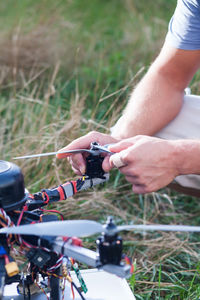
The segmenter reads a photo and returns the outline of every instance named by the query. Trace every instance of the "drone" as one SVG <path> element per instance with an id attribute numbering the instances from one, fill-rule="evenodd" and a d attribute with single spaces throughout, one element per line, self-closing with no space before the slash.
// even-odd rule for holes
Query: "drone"
<path id="1" fill-rule="evenodd" d="M 87 286 L 75 261 L 97 268 L 116 275 L 122 278 L 126 278 L 130 277 L 134 270 L 131 260 L 123 252 L 123 243 L 122 238 L 117 234 L 121 231 L 137 230 L 146 230 L 200 232 L 200 227 L 196 226 L 168 225 L 126 225 L 116 226 L 112 217 L 108 217 L 105 225 L 98 222 L 90 220 L 64 220 L 61 212 L 43 209 L 45 206 L 53 202 L 63 201 L 81 191 L 105 182 L 109 180 L 109 174 L 104 172 L 102 168 L 103 154 L 113 155 L 106 146 L 102 146 L 95 142 L 92 142 L 90 149 L 80 149 L 64 152 L 69 154 L 85 152 L 89 154 L 86 158 L 86 171 L 84 176 L 76 180 L 68 181 L 52 189 L 44 189 L 37 193 L 31 194 L 25 190 L 23 174 L 18 166 L 12 163 L 5 161 L 0 161 L 0 282 L 0 300 L 3 300 L 4 291 L 4 287 L 13 283 L 18 283 L 18 293 L 23 295 L 25 299 L 31 300 L 33 294 L 42 292 L 46 295 L 50 292 L 50 299 L 55 300 L 64 299 L 61 294 L 60 283 L 65 284 L 66 280 L 70 282 L 73 296 L 75 289 L 83 300 L 86 299 Z M 80 238 L 97 234 L 101 234 L 96 240 L 97 251 L 93 251 L 82 246 L 82 242 Z M 26 272 L 23 271 L 21 266 L 18 267 L 14 253 L 24 257 L 28 264 Z M 48 155 L 54 155 L 58 152 L 47 153 L 18 157 L 19 159 L 37 157 Z M 71 275 L 72 269 L 78 277 L 79 287 L 73 281 Z M 60 222 L 57 215 L 48 213 L 57 213 L 62 219 Z"/>

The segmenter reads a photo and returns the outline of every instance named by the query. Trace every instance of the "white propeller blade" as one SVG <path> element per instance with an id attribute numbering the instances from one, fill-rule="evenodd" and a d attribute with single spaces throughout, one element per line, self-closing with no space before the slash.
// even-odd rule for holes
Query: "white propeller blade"
<path id="1" fill-rule="evenodd" d="M 11 227 L 5 227 L 0 230 L 0 234 L 16 234 L 29 235 L 33 235 L 44 236 L 42 235 L 51 236 L 67 236 L 72 237 L 70 236 L 84 237 L 107 231 L 106 227 L 97 222 L 88 220 L 70 220 L 68 221 L 56 221 L 40 223 L 24 225 L 17 226 Z M 125 230 L 128 231 L 138 230 L 141 231 L 165 231 L 188 232 L 200 232 L 200 226 L 195 226 L 173 225 L 123 225 L 115 228 L 117 232 Z"/>
<path id="2" fill-rule="evenodd" d="M 95 150 L 99 150 L 101 152 L 110 153 L 108 154 L 113 154 L 112 152 L 107 149 L 110 144 L 109 144 L 102 146 L 95 142 L 91 143 L 91 149 L 78 149 L 66 151 L 51 152 L 45 153 L 35 154 L 31 155 L 27 155 L 23 156 L 15 157 L 12 159 L 19 159 L 34 158 L 47 156 L 59 154 L 68 154 L 81 153 L 86 152 L 91 154 L 95 154 Z"/>
<path id="3" fill-rule="evenodd" d="M 40 157 L 53 155 L 60 154 L 68 154 L 81 153 L 83 152 L 92 153 L 94 152 L 88 149 L 77 149 L 75 150 L 66 151 L 60 152 L 56 152 L 42 153 L 38 154 L 28 155 L 16 157 L 12 158 L 15 159 L 20 159 L 31 158 L 35 158 Z"/>
<path id="4" fill-rule="evenodd" d="M 185 232 L 200 232 L 200 226 L 194 226 L 176 225 L 164 225 L 160 224 L 162 225 L 126 225 L 118 226 L 117 229 L 118 231 L 122 231 L 124 230 L 128 231 L 133 230 L 152 231 L 168 231 Z"/>
<path id="5" fill-rule="evenodd" d="M 33 235 L 44 236 L 42 235 L 51 236 L 66 236 L 73 237 L 71 236 L 83 237 L 93 235 L 102 231 L 103 231 L 103 227 L 101 224 L 94 221 L 86 220 L 71 220 L 69 221 L 56 221 L 40 223 L 24 225 L 17 226 L 11 227 L 5 227 L 1 229 L 0 230 L 1 235 L 2 234 L 6 234 L 4 233 L 11 234 Z"/>

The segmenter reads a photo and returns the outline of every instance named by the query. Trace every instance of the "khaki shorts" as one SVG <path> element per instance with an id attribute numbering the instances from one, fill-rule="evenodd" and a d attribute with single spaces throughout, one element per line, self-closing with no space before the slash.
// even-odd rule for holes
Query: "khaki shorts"
<path id="1" fill-rule="evenodd" d="M 173 121 L 171 121 L 168 125 L 155 135 L 160 138 L 173 140 L 180 139 L 200 139 L 200 96 L 190 95 L 185 95 L 184 98 L 182 108 L 180 112 Z M 182 186 L 194 189 L 200 190 L 200 175 L 191 174 L 189 175 L 181 175 L 175 178 L 174 183 L 177 183 Z"/>

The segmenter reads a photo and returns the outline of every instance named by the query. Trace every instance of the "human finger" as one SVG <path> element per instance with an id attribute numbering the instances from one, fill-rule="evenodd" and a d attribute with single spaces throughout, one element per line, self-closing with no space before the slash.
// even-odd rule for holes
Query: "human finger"
<path id="1" fill-rule="evenodd" d="M 90 132 L 84 136 L 81 137 L 71 142 L 70 144 L 63 148 L 58 151 L 61 152 L 79 149 L 89 149 L 92 142 L 96 142 L 95 141 L 102 145 L 113 143 L 117 141 L 117 140 L 113 138 L 109 135 L 101 133 L 95 131 L 91 131 L 93 132 Z M 57 158 L 62 158 L 70 155 L 72 154 L 58 153 L 57 156 Z"/>
<path id="2" fill-rule="evenodd" d="M 132 139 L 125 139 L 127 140 L 123 140 L 108 146 L 108 150 L 110 150 L 112 152 L 117 153 L 124 150 L 133 145 Z"/>
<path id="3" fill-rule="evenodd" d="M 83 136 L 71 142 L 71 143 L 59 150 L 59 152 L 69 151 L 72 150 L 85 149 L 89 149 L 93 138 L 88 135 L 85 136 Z M 59 153 L 56 155 L 58 159 L 59 159 L 73 155 L 74 157 L 75 155 L 68 153 Z"/>
<path id="4" fill-rule="evenodd" d="M 112 168 L 111 164 L 110 163 L 110 158 L 108 154 L 107 157 L 106 155 L 102 163 L 102 167 L 105 172 L 109 172 Z"/>
<path id="5" fill-rule="evenodd" d="M 146 188 L 144 185 L 137 184 L 133 184 L 132 187 L 133 192 L 137 194 L 143 194 L 147 193 Z"/>
<path id="6" fill-rule="evenodd" d="M 85 160 L 82 154 L 75 154 L 71 156 L 68 159 L 68 160 L 70 163 L 73 169 L 77 171 L 76 173 L 79 172 L 79 175 L 84 174 L 85 174 L 86 168 Z"/>
<path id="7" fill-rule="evenodd" d="M 133 184 L 140 185 L 141 185 L 141 182 L 140 182 L 138 177 L 136 176 L 125 176 L 125 179 L 129 182 Z"/>
<path id="8" fill-rule="evenodd" d="M 122 155 L 121 157 L 120 151 L 119 153 L 113 154 L 110 158 L 110 165 L 113 167 L 120 168 L 126 165 L 124 161 L 123 160 Z"/>
<path id="9" fill-rule="evenodd" d="M 72 169 L 75 174 L 82 176 L 84 174 L 82 173 L 81 173 L 79 169 L 75 168 L 72 166 L 71 167 Z"/>

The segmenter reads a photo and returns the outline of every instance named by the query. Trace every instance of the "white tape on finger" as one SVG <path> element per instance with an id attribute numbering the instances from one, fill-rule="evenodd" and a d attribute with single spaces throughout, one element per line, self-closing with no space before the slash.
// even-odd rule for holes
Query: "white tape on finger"
<path id="1" fill-rule="evenodd" d="M 117 154 L 112 155 L 112 161 L 115 167 L 119 168 L 125 166 L 125 164 L 122 160 L 119 153 L 115 153 Z"/>

